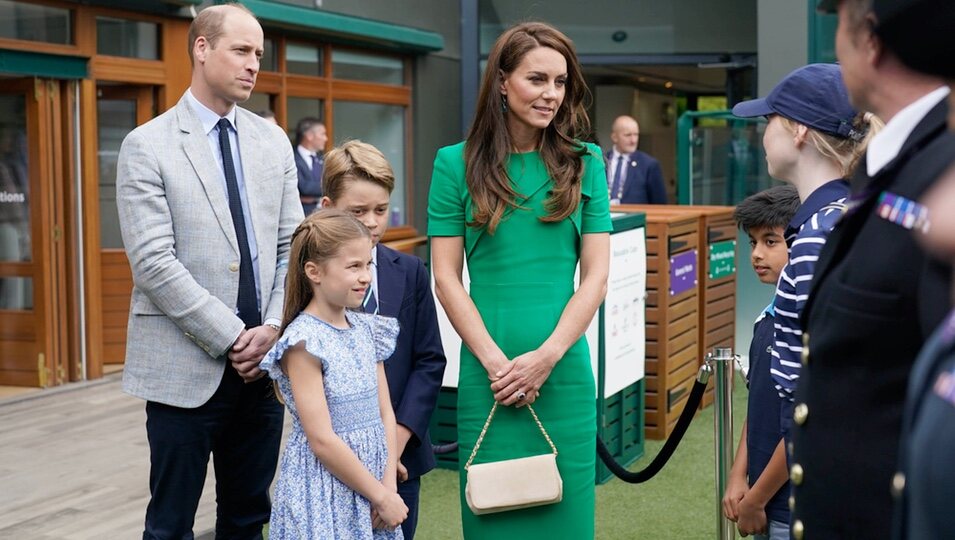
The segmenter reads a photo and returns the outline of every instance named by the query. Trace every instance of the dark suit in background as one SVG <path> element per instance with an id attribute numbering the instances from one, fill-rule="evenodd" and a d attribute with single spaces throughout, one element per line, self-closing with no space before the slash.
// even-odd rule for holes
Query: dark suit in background
<path id="1" fill-rule="evenodd" d="M 398 484 L 398 490 L 409 509 L 408 517 L 402 527 L 406 539 L 412 539 L 416 525 L 420 476 L 434 468 L 435 462 L 428 428 L 442 382 L 446 361 L 441 341 L 434 302 L 428 273 L 420 259 L 379 244 L 377 250 L 378 301 L 380 314 L 398 319 L 401 329 L 394 354 L 385 362 L 386 375 L 397 422 L 407 427 L 413 434 L 399 460 L 408 470 L 408 480 Z"/>
<path id="2" fill-rule="evenodd" d="M 862 162 L 852 182 L 854 193 L 848 212 L 836 226 L 820 254 L 812 288 L 801 319 L 804 330 L 801 375 L 794 394 L 796 413 L 792 434 L 794 448 L 792 481 L 795 509 L 792 515 L 794 532 L 799 521 L 806 538 L 888 538 L 895 500 L 890 490 L 897 463 L 903 407 L 910 372 L 918 352 L 948 311 L 951 269 L 926 255 L 916 241 L 916 233 L 879 215 L 879 198 L 884 191 L 916 202 L 955 158 L 955 135 L 945 132 L 946 103 L 935 106 L 906 139 L 897 157 L 870 179 Z"/>
<path id="3" fill-rule="evenodd" d="M 658 160 L 639 150 L 637 150 L 627 156 L 623 164 L 623 184 L 622 193 L 619 199 L 619 204 L 667 204 L 667 195 L 661 169 Z M 608 177 L 612 178 L 612 171 L 616 166 L 612 151 L 605 154 Z M 610 199 L 617 199 L 617 193 L 611 192 Z"/>
<path id="4" fill-rule="evenodd" d="M 297 170 L 299 195 L 302 200 L 303 211 L 306 216 L 313 212 L 316 208 L 323 194 L 322 187 L 322 171 L 324 163 L 320 153 L 317 163 L 319 168 L 317 172 L 313 171 L 312 167 L 307 163 L 297 148 L 294 151 L 295 162 Z"/>

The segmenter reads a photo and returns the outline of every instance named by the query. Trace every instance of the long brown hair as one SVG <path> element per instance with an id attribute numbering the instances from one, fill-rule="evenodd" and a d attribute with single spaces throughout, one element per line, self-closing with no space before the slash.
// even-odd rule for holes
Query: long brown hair
<path id="1" fill-rule="evenodd" d="M 307 262 L 320 264 L 336 256 L 344 244 L 355 239 L 366 238 L 370 240 L 371 235 L 367 228 L 355 217 L 343 211 L 331 208 L 323 208 L 307 216 L 292 235 L 285 291 L 285 299 L 281 332 L 303 311 L 313 297 L 312 285 L 305 273 L 304 267 Z"/>
<path id="2" fill-rule="evenodd" d="M 577 139 L 590 131 L 585 100 L 590 98 L 577 57 L 574 43 L 558 30 L 544 23 L 530 22 L 517 25 L 504 32 L 497 40 L 491 50 L 483 77 L 474 119 L 465 143 L 466 183 L 474 205 L 472 220 L 468 225 L 474 227 L 486 226 L 492 235 L 509 207 L 517 208 L 520 194 L 515 191 L 506 170 L 508 157 L 512 149 L 511 136 L 507 129 L 506 113 L 503 109 L 503 97 L 499 90 L 502 73 L 506 76 L 515 70 L 528 52 L 539 47 L 551 48 L 565 57 L 568 72 L 564 99 L 553 120 L 543 131 L 540 152 L 547 171 L 554 184 L 545 206 L 548 213 L 541 221 L 550 222 L 563 220 L 576 210 L 581 198 L 582 156 L 588 151 Z"/>

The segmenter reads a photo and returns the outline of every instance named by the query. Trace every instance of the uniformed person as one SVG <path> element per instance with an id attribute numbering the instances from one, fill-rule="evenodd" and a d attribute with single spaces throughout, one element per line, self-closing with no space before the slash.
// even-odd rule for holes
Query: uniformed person
<path id="1" fill-rule="evenodd" d="M 802 375 L 795 393 L 794 451 L 791 472 L 794 496 L 792 531 L 796 539 L 874 539 L 890 537 L 893 507 L 892 480 L 896 470 L 903 404 L 910 371 L 919 349 L 949 311 L 950 268 L 928 257 L 915 240 L 914 232 L 927 226 L 927 215 L 917 201 L 955 158 L 955 136 L 945 130 L 948 89 L 941 78 L 925 75 L 905 66 L 879 33 L 882 22 L 888 22 L 890 4 L 877 0 L 839 0 L 820 2 L 821 9 L 839 9 L 836 49 L 851 100 L 858 109 L 872 111 L 888 123 L 870 143 L 864 162 L 852 180 L 853 193 L 844 216 L 833 231 L 820 256 L 810 296 L 802 317 L 804 336 Z"/>
<path id="2" fill-rule="evenodd" d="M 900 471 L 893 476 L 892 486 L 896 501 L 895 539 L 930 540 L 955 537 L 955 517 L 950 508 L 955 496 L 955 468 L 951 465 L 955 452 L 955 311 L 953 311 L 924 346 L 911 372 L 903 419 L 900 454 Z M 894 0 L 878 32 L 905 64 L 914 69 L 943 77 L 951 85 L 955 78 L 955 41 L 951 37 L 955 29 L 955 3 L 950 0 Z M 921 201 L 925 206 L 931 225 L 915 235 L 933 255 L 948 261 L 955 260 L 955 168 L 950 167 Z M 949 130 L 955 130 L 952 102 L 955 94 L 949 94 Z"/>

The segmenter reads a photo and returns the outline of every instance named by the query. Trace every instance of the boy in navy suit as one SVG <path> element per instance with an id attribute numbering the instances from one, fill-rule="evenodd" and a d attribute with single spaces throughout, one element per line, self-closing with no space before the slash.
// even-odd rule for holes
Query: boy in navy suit
<path id="1" fill-rule="evenodd" d="M 742 536 L 754 533 L 756 540 L 789 540 L 789 517 L 788 503 L 790 490 L 780 421 L 781 400 L 777 395 L 770 372 L 772 349 L 774 338 L 774 302 L 770 302 L 756 320 L 749 355 L 750 364 L 747 379 L 749 390 L 748 412 L 722 504 L 724 516 L 735 522 Z M 774 187 L 749 197 L 736 206 L 734 217 L 739 227 L 747 233 L 752 249 L 751 262 L 759 281 L 774 286 L 790 257 L 783 232 L 801 204 L 798 194 L 792 184 Z"/>
<path id="2" fill-rule="evenodd" d="M 388 227 L 391 193 L 394 187 L 394 173 L 384 155 L 372 145 L 355 140 L 340 145 L 326 154 L 324 164 L 322 207 L 332 207 L 349 212 L 365 224 L 371 232 L 374 243 L 372 281 L 362 307 L 365 311 L 397 318 L 401 328 L 394 354 L 385 362 L 386 375 L 397 422 L 397 437 L 400 460 L 398 464 L 398 491 L 409 510 L 408 518 L 401 525 L 405 539 L 412 539 L 416 528 L 420 477 L 435 466 L 428 427 L 442 382 L 446 360 L 441 342 L 428 271 L 419 258 L 396 251 L 379 243 Z"/>

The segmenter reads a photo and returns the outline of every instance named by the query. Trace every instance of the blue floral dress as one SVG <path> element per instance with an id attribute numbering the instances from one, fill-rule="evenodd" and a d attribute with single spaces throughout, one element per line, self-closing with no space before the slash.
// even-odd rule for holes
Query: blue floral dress
<path id="1" fill-rule="evenodd" d="M 381 480 L 385 471 L 387 454 L 385 433 L 379 408 L 377 382 L 377 364 L 393 354 L 399 329 L 396 319 L 349 311 L 345 314 L 350 328 L 340 329 L 304 312 L 289 324 L 281 338 L 266 355 L 260 365 L 278 385 L 293 420 L 292 430 L 287 441 L 274 494 L 270 526 L 270 539 L 365 540 L 404 539 L 400 527 L 393 531 L 372 529 L 370 502 L 327 470 L 312 451 L 305 435 L 292 393 L 289 378 L 281 371 L 280 362 L 287 349 L 300 343 L 322 363 L 325 394 L 334 431 L 345 442 L 377 479 Z"/>

